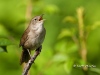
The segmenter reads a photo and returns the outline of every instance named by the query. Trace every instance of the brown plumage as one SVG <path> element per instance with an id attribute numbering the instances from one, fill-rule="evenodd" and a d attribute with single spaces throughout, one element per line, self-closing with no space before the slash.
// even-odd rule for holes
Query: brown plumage
<path id="1" fill-rule="evenodd" d="M 39 48 L 41 45 L 42 47 L 42 44 L 44 40 L 46 32 L 46 31 L 43 25 L 44 21 L 42 18 L 43 15 L 39 16 L 37 16 L 32 19 L 28 27 L 25 31 L 24 34 L 23 34 L 21 39 L 20 42 L 19 46 L 23 46 L 22 47 L 23 50 L 21 56 L 20 63 L 21 65 L 24 61 L 26 64 L 31 57 L 30 56 L 31 49 L 32 50 Z"/>

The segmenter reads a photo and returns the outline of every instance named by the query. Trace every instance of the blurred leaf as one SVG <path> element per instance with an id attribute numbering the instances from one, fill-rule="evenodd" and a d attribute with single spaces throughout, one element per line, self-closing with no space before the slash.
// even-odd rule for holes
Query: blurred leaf
<path id="1" fill-rule="evenodd" d="M 94 63 L 94 61 L 98 62 L 99 60 L 99 58 L 100 54 L 99 56 L 100 52 L 100 34 L 99 36 L 100 32 L 100 27 L 96 28 L 96 29 L 91 31 L 88 36 L 87 41 L 88 55 L 87 56 L 89 60 L 89 61 L 93 61 Z"/>
<path id="2" fill-rule="evenodd" d="M 65 22 L 76 23 L 76 19 L 75 18 L 71 16 L 68 16 L 63 19 L 64 24 Z"/>
<path id="3" fill-rule="evenodd" d="M 82 60 L 78 60 L 80 65 L 86 65 L 86 62 L 85 61 L 81 59 Z"/>
<path id="4" fill-rule="evenodd" d="M 4 27 L 5 26 L 0 24 L 0 37 L 7 36 L 8 36 L 8 32 L 6 28 Z"/>
<path id="5" fill-rule="evenodd" d="M 65 55 L 63 54 L 56 54 L 53 58 L 53 62 L 55 62 L 60 63 L 65 61 L 69 58 Z"/>
<path id="6" fill-rule="evenodd" d="M 0 38 L 0 46 L 6 46 L 12 44 L 10 40 L 4 38 Z"/>
<path id="7" fill-rule="evenodd" d="M 55 5 L 51 4 L 53 5 L 47 5 L 44 10 L 46 12 L 50 14 L 58 13 L 59 12 L 59 8 Z"/>
<path id="8" fill-rule="evenodd" d="M 62 52 L 66 52 L 67 48 L 67 41 L 63 40 L 62 40 L 58 42 L 57 42 L 55 46 L 55 50 Z"/>
<path id="9" fill-rule="evenodd" d="M 98 68 L 90 68 L 90 71 L 96 72 L 96 73 L 100 74 L 100 69 Z"/>
<path id="10" fill-rule="evenodd" d="M 91 27 L 92 31 L 93 30 L 97 28 L 100 27 L 100 21 L 98 21 L 94 23 Z"/>
<path id="11" fill-rule="evenodd" d="M 3 52 L 7 52 L 7 48 L 6 47 L 8 46 L 1 46 L 1 48 L 5 51 Z"/>
<path id="12" fill-rule="evenodd" d="M 73 53 L 77 51 L 78 51 L 78 46 L 75 44 L 73 45 L 67 49 L 67 53 Z"/>
<path id="13" fill-rule="evenodd" d="M 4 52 L 5 51 L 1 46 L 0 48 L 0 52 Z"/>
<path id="14" fill-rule="evenodd" d="M 74 61 L 71 59 L 67 61 L 66 62 L 64 65 L 64 69 L 69 75 L 71 73 L 73 66 Z"/>
<path id="15" fill-rule="evenodd" d="M 62 29 L 60 34 L 58 35 L 58 39 L 60 39 L 68 36 L 72 36 L 72 32 L 71 31 L 66 29 Z"/>

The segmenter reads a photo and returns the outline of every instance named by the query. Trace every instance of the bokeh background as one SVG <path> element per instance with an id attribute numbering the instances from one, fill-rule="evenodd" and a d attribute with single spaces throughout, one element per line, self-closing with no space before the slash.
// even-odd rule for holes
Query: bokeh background
<path id="1" fill-rule="evenodd" d="M 19 65 L 19 61 L 21 53 L 21 48 L 19 48 L 19 42 L 22 35 L 24 31 L 28 25 L 31 19 L 32 18 L 37 15 L 45 14 L 44 17 L 46 20 L 44 24 L 44 25 L 46 29 L 46 35 L 45 40 L 43 44 L 43 48 L 41 53 L 37 58 L 31 68 L 30 73 L 29 75 L 100 75 L 100 0 L 0 0 L 0 75 L 21 75 L 22 73 L 23 66 Z"/>

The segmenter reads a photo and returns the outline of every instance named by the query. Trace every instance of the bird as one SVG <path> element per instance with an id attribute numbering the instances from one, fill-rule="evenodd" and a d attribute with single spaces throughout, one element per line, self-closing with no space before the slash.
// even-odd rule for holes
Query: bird
<path id="1" fill-rule="evenodd" d="M 30 60 L 31 56 L 31 52 L 32 50 L 36 50 L 40 48 L 42 48 L 42 44 L 45 38 L 46 33 L 46 29 L 44 27 L 44 20 L 46 19 L 43 19 L 43 13 L 42 15 L 36 16 L 32 18 L 27 28 L 24 32 L 20 40 L 19 48 L 20 47 L 22 47 L 22 51 L 20 60 L 20 64 L 26 63 Z"/>

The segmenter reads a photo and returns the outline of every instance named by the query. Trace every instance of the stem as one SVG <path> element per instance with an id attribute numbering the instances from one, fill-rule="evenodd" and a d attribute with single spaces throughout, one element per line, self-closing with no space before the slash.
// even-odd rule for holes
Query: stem
<path id="1" fill-rule="evenodd" d="M 27 20 L 31 19 L 32 11 L 32 1 L 30 0 L 27 1 L 26 13 L 25 17 L 26 19 Z M 25 26 L 25 28 L 28 26 L 29 22 L 27 21 L 26 20 Z"/>
<path id="2" fill-rule="evenodd" d="M 84 32 L 84 25 L 83 20 L 84 12 L 84 8 L 81 7 L 77 9 L 78 22 L 79 24 L 78 23 L 79 31 L 79 39 L 80 47 L 81 55 L 82 61 L 83 59 L 86 63 L 87 61 L 87 53 L 86 44 Z M 88 68 L 87 67 L 83 67 L 83 70 L 86 71 L 87 71 Z"/>

